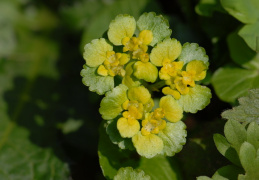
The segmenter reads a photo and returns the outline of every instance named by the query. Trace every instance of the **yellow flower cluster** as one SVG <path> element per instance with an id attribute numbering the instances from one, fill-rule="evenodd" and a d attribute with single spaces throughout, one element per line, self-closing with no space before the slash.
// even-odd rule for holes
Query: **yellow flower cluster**
<path id="1" fill-rule="evenodd" d="M 146 13 L 141 16 L 137 22 L 134 17 L 127 15 L 118 15 L 110 24 L 107 33 L 109 39 L 99 38 L 85 45 L 84 57 L 86 64 L 83 71 L 83 80 L 90 90 L 102 94 L 106 93 L 104 98 L 101 103 L 100 112 L 105 120 L 116 122 L 117 131 L 121 138 L 130 138 L 139 155 L 151 158 L 158 154 L 171 155 L 180 151 L 185 141 L 186 133 L 184 123 L 180 121 L 183 116 L 183 112 L 195 112 L 202 109 L 208 104 L 211 95 L 209 89 L 195 83 L 205 78 L 208 66 L 206 54 L 194 44 L 187 44 L 182 46 L 180 42 L 173 38 L 170 38 L 171 31 L 167 23 L 162 16 L 156 16 L 155 13 Z M 155 106 L 152 96 L 152 91 L 160 91 L 161 89 L 164 95 L 159 101 Z M 120 76 L 121 84 L 115 87 L 114 76 Z M 196 53 L 197 48 L 200 52 Z"/>

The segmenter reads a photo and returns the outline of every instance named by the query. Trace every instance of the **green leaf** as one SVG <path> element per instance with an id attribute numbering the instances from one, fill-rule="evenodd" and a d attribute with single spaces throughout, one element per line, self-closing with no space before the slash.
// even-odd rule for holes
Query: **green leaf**
<path id="1" fill-rule="evenodd" d="M 242 38 L 235 32 L 233 33 L 232 33 L 228 36 L 227 40 L 230 53 L 230 55 L 233 61 L 240 65 L 241 65 L 246 68 L 253 69 L 259 69 L 259 57 L 256 56 L 256 52 L 255 52 L 250 48 L 248 46 Z"/>
<path id="2" fill-rule="evenodd" d="M 185 65 L 186 64 L 193 60 L 200 60 L 204 62 L 207 66 L 209 65 L 208 61 L 209 59 L 204 48 L 199 46 L 197 43 L 188 43 L 188 42 L 183 45 L 182 51 L 178 59 L 180 60 L 178 61 L 183 61 Z"/>
<path id="3" fill-rule="evenodd" d="M 256 7 L 256 0 L 241 1 L 229 0 L 221 0 L 221 3 L 224 9 L 230 14 L 240 21 L 244 23 L 252 23 L 256 22 L 259 16 L 258 9 L 259 11 L 258 3 Z"/>
<path id="4" fill-rule="evenodd" d="M 211 17 L 215 11 L 225 12 L 224 11 L 224 10 L 221 5 L 220 2 L 220 0 L 200 0 L 198 4 L 195 7 L 195 9 L 196 13 L 202 16 L 206 16 Z"/>
<path id="5" fill-rule="evenodd" d="M 169 180 L 176 179 L 181 180 L 181 174 L 180 176 L 179 166 L 174 159 L 170 159 L 170 160 L 163 156 L 157 156 L 151 159 L 144 158 L 137 155 L 136 151 L 123 150 L 119 149 L 116 144 L 112 144 L 108 136 L 105 131 L 105 128 L 101 124 L 100 131 L 100 136 L 98 148 L 98 152 L 100 165 L 104 175 L 106 179 L 113 179 L 117 172 L 121 167 L 127 167 L 129 166 L 135 169 L 140 169 L 144 171 L 146 175 L 150 176 L 152 180 Z"/>
<path id="6" fill-rule="evenodd" d="M 117 128 L 117 122 L 118 118 L 115 119 L 107 122 L 107 124 L 106 131 L 109 136 L 109 137 L 112 142 L 113 143 L 118 145 L 120 147 L 118 148 L 124 149 L 128 149 L 132 150 L 135 149 L 132 143 L 131 138 L 122 138 Z"/>
<path id="7" fill-rule="evenodd" d="M 101 76 L 96 73 L 97 69 L 98 68 L 92 68 L 85 65 L 84 65 L 82 70 L 80 74 L 83 78 L 82 77 L 82 81 L 84 85 L 89 86 L 89 90 L 93 92 L 95 92 L 100 95 L 102 95 L 108 91 L 112 90 L 114 86 L 114 77 L 108 76 Z"/>
<path id="8" fill-rule="evenodd" d="M 152 12 L 149 13 L 145 13 L 140 16 L 137 22 L 137 26 L 139 30 L 140 31 L 144 30 L 148 30 L 152 31 L 153 35 L 153 39 L 150 45 L 153 46 L 164 39 L 171 36 L 171 29 L 169 29 L 169 24 L 167 20 L 161 15 L 156 15 L 156 13 Z"/>
<path id="9" fill-rule="evenodd" d="M 236 120 L 236 121 L 249 123 L 255 121 L 253 122 L 259 123 L 259 89 L 255 89 L 248 91 L 249 92 L 247 96 L 240 98 L 239 99 L 239 103 L 240 105 L 230 110 L 227 110 L 222 113 L 222 117 L 226 119 Z"/>
<path id="10" fill-rule="evenodd" d="M 247 142 L 251 144 L 256 148 L 254 149 L 259 149 L 259 125 L 254 122 L 251 122 L 248 127 L 247 130 Z"/>
<path id="11" fill-rule="evenodd" d="M 199 110 L 201 110 L 203 109 L 210 103 L 211 93 L 210 89 L 204 86 L 199 85 L 195 85 L 195 87 L 191 88 L 190 89 L 189 93 L 185 95 L 181 95 L 181 97 L 178 101 L 181 106 L 182 106 L 184 111 L 187 112 L 195 113 Z"/>
<path id="12" fill-rule="evenodd" d="M 212 78 L 212 84 L 214 88 L 216 93 L 221 100 L 228 102 L 234 102 L 238 97 L 243 96 L 247 94 L 247 90 L 259 87 L 259 78 L 257 70 L 249 70 L 238 68 L 229 68 L 225 67 L 217 70 L 214 74 Z"/>
<path id="13" fill-rule="evenodd" d="M 240 147 L 245 140 L 246 142 L 247 135 L 246 137 L 246 132 L 245 127 L 240 124 L 239 122 L 232 120 L 228 120 L 226 124 L 225 123 L 224 132 L 225 136 L 229 143 L 234 147 L 237 152 L 239 152 Z"/>
<path id="14" fill-rule="evenodd" d="M 187 131 L 185 130 L 186 128 L 185 124 L 181 121 L 177 121 L 179 122 L 173 123 L 168 122 L 166 126 L 166 128 L 159 132 L 158 136 L 163 140 L 164 146 L 163 150 L 161 154 L 168 156 L 174 156 L 174 155 L 182 150 L 183 146 L 186 142 Z"/>
<path id="15" fill-rule="evenodd" d="M 252 24 L 248 24 L 242 27 L 240 31 L 238 33 L 245 41 L 249 47 L 255 51 L 258 51 L 258 47 L 259 45 L 257 44 L 256 44 L 258 40 L 257 39 L 259 36 L 259 30 L 258 32 L 259 26 L 259 22 L 257 21 L 256 23 Z M 257 11 L 259 12 L 259 8 Z"/>
<path id="16" fill-rule="evenodd" d="M 103 98 L 101 102 L 99 111 L 102 116 L 103 119 L 107 120 L 111 120 L 117 117 L 122 111 L 122 105 L 127 99 L 127 90 L 128 88 L 124 85 L 121 84 L 113 89 L 112 91 L 106 93 L 105 97 Z"/>
<path id="17" fill-rule="evenodd" d="M 239 158 L 236 150 L 232 147 L 231 146 L 228 142 L 225 137 L 219 134 L 214 134 L 214 136 L 213 136 L 215 144 L 219 152 L 229 160 L 233 163 L 238 166 L 241 166 Z"/>
<path id="18" fill-rule="evenodd" d="M 128 167 L 124 168 L 120 168 L 115 177 L 114 176 L 114 180 L 123 180 L 121 179 L 126 180 L 150 180 L 150 176 L 146 175 L 145 176 L 145 172 L 139 169 L 135 170 L 131 167 Z"/>
<path id="19" fill-rule="evenodd" d="M 243 170 L 240 168 L 233 165 L 227 165 L 229 166 L 225 166 L 217 170 L 213 176 L 212 177 L 213 180 L 222 180 L 237 179 L 239 174 L 243 173 Z"/>
<path id="20" fill-rule="evenodd" d="M 259 158 L 258 153 L 259 151 L 254 148 L 254 146 L 247 142 L 244 142 L 240 148 L 239 156 L 240 158 L 241 163 L 246 172 L 244 179 L 248 180 L 253 179 L 259 179 L 259 170 L 258 172 L 259 166 Z"/>

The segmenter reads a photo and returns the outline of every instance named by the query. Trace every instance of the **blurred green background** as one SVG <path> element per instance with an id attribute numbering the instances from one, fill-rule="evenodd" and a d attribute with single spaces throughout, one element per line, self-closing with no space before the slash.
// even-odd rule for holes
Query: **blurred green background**
<path id="1" fill-rule="evenodd" d="M 229 58 L 225 39 L 228 33 L 236 28 L 239 22 L 227 14 L 221 13 L 222 9 L 216 7 L 218 0 L 210 1 L 214 5 L 196 7 L 196 11 L 205 9 L 209 16 L 200 16 L 194 11 L 199 0 L 176 0 L 172 1 L 160 0 L 55 0 L 51 1 L 37 0 L 0 0 L 0 7 L 0 157 L 0 179 L 37 179 L 41 180 L 52 179 L 104 179 L 98 161 L 97 150 L 99 134 L 98 129 L 102 119 L 98 112 L 101 96 L 91 92 L 82 83 L 80 72 L 84 63 L 82 55 L 84 45 L 93 39 L 100 38 L 107 29 L 111 20 L 118 14 L 125 13 L 133 15 L 136 19 L 144 12 L 154 11 L 158 14 L 162 14 L 169 20 L 172 31 L 172 37 L 177 38 L 182 43 L 187 42 L 194 42 L 205 48 L 210 58 L 211 67 L 205 82 L 213 91 L 210 85 L 210 78 L 214 71 L 225 63 Z M 206 109 L 194 115 L 185 115 L 185 122 L 188 128 L 188 141 L 182 152 L 177 155 L 174 159 L 182 174 L 183 179 L 193 179 L 200 175 L 212 175 L 216 169 L 226 162 L 217 151 L 212 140 L 213 133 L 223 131 L 224 122 L 219 120 L 221 111 L 230 107 L 229 105 L 220 101 L 214 93 L 211 103 Z"/>

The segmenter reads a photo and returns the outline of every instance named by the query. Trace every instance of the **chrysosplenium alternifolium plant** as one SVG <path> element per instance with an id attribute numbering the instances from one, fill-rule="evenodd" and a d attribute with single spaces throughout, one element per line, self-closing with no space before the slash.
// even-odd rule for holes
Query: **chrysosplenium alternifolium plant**
<path id="1" fill-rule="evenodd" d="M 186 126 L 181 120 L 183 116 L 183 112 L 188 112 L 195 113 L 199 110 L 203 109 L 210 101 L 211 95 L 210 89 L 196 83 L 205 78 L 209 63 L 205 50 L 196 43 L 186 43 L 182 46 L 180 42 L 173 38 L 170 38 L 171 32 L 167 20 L 153 13 L 145 13 L 136 21 L 131 15 L 119 15 L 111 22 L 107 33 L 108 39 L 101 38 L 92 40 L 92 42 L 85 45 L 83 56 L 86 62 L 82 71 L 83 83 L 92 91 L 96 92 L 100 95 L 106 94 L 101 103 L 99 111 L 103 119 L 107 121 L 107 132 L 110 136 L 110 139 L 122 149 L 129 148 L 129 144 L 132 143 L 138 154 L 147 158 L 151 158 L 159 154 L 172 156 L 181 150 L 186 141 Z M 162 97 L 154 97 L 154 91 L 160 91 Z M 116 124 L 116 128 L 111 129 L 112 124 Z M 117 132 L 120 137 L 114 137 Z M 157 101 L 153 98 L 161 98 Z"/>

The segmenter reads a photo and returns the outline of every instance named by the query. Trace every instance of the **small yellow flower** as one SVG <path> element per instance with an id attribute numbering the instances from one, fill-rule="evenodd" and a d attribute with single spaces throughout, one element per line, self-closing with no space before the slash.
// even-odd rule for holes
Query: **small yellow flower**
<path id="1" fill-rule="evenodd" d="M 189 86 L 191 87 L 195 87 L 195 81 L 199 81 L 205 78 L 206 74 L 207 67 L 203 61 L 196 60 L 192 60 L 194 61 L 189 62 L 186 67 L 186 71 L 182 71 L 180 76 L 176 78 L 175 79 L 174 81 L 176 89 L 183 95 L 188 94 L 189 92 Z"/>
<path id="2" fill-rule="evenodd" d="M 142 119 L 143 115 L 145 112 L 150 110 L 150 106 L 154 105 L 153 104 L 153 101 L 150 94 L 148 90 L 142 86 L 138 86 L 140 87 L 133 87 L 128 90 L 127 94 L 128 98 L 122 105 L 123 110 L 124 110 L 122 114 L 123 117 L 120 118 L 117 123 L 117 129 L 118 129 L 121 136 L 125 138 L 125 137 L 130 138 L 137 134 L 138 133 L 140 129 L 140 125 L 138 120 Z"/>
<path id="3" fill-rule="evenodd" d="M 97 73 L 101 76 L 113 76 L 111 77 L 118 75 L 123 77 L 125 74 L 124 66 L 130 59 L 128 54 L 122 53 L 114 53 L 113 48 L 105 39 L 101 38 L 102 39 L 96 39 L 94 40 L 90 43 L 85 46 L 84 57 L 86 61 L 86 65 L 90 67 L 98 67 L 97 69 Z"/>

